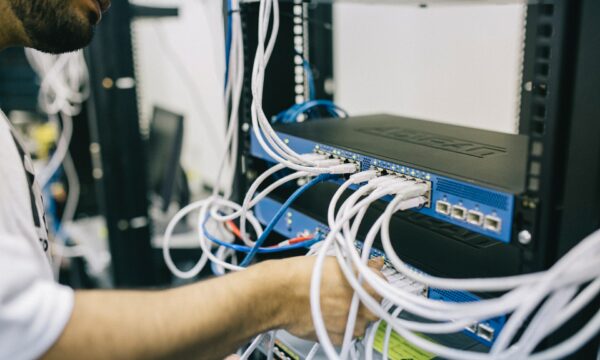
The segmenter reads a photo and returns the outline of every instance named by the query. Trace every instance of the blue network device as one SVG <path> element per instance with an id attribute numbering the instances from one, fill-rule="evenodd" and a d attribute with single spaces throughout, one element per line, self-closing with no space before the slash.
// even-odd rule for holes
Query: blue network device
<path id="1" fill-rule="evenodd" d="M 299 153 L 319 153 L 348 162 L 356 163 L 360 170 L 377 169 L 383 174 L 391 173 L 430 184 L 429 201 L 426 206 L 415 211 L 506 243 L 511 241 L 515 196 L 521 194 L 524 190 L 527 139 L 523 136 L 513 135 L 386 115 L 377 115 L 345 119 L 331 119 L 284 125 L 275 128 L 278 134 L 290 148 Z M 252 156 L 268 161 L 273 161 L 252 134 L 250 151 Z"/>
<path id="2" fill-rule="evenodd" d="M 293 209 L 289 209 L 286 217 L 281 219 L 276 225 L 274 230 L 286 238 L 292 238 L 302 234 L 318 232 L 325 234 L 329 231 L 328 227 L 313 218 Z M 506 318 L 503 316 L 472 324 L 463 331 L 464 334 L 474 339 L 487 346 L 491 346 L 504 325 Z M 422 294 L 432 299 L 453 302 L 473 302 L 481 299 L 477 296 L 465 291 L 452 291 L 440 289 L 428 288 L 423 285 L 426 290 Z M 268 224 L 282 205 L 281 203 L 268 197 L 266 197 L 257 204 L 255 208 L 255 213 L 259 221 L 264 225 Z M 371 249 L 371 257 L 385 257 L 386 254 L 376 249 Z M 357 248 L 361 248 L 361 243 L 357 241 Z"/>

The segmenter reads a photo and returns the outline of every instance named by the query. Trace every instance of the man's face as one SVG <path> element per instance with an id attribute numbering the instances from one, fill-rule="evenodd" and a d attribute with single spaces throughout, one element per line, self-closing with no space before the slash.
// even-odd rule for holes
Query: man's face
<path id="1" fill-rule="evenodd" d="M 21 22 L 30 42 L 29 46 L 48 53 L 62 53 L 76 50 L 85 46 L 91 41 L 95 25 L 100 21 L 102 12 L 106 11 L 110 5 L 110 0 L 8 0 L 13 12 Z"/>

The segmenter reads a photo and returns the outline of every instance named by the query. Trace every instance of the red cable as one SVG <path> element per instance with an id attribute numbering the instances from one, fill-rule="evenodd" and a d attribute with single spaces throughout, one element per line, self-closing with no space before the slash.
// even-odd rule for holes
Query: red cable
<path id="1" fill-rule="evenodd" d="M 229 228 L 230 231 L 241 240 L 243 240 L 240 229 L 237 226 L 232 220 L 227 220 L 226 223 Z"/>
<path id="2" fill-rule="evenodd" d="M 291 245 L 314 239 L 314 236 L 312 235 L 304 235 L 306 236 L 301 236 L 294 238 L 288 240 L 289 245 Z"/>
<path id="3" fill-rule="evenodd" d="M 300 243 L 306 241 L 314 239 L 314 235 L 302 235 L 304 236 L 300 236 L 293 238 L 289 239 L 285 241 L 288 245 L 292 245 Z M 240 229 L 239 228 L 235 223 L 235 222 L 231 220 L 227 220 L 226 223 L 230 231 L 241 240 L 243 240 Z M 273 247 L 277 247 L 280 245 L 273 245 L 275 246 L 270 246 Z"/>

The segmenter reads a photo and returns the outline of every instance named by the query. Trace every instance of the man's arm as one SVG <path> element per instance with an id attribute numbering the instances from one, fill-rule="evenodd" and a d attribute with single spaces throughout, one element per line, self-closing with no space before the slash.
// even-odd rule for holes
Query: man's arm
<path id="1" fill-rule="evenodd" d="M 57 342 L 46 354 L 48 359 L 95 358 L 127 359 L 136 358 L 174 358 L 221 359 L 257 334 L 276 328 L 286 328 L 301 336 L 314 336 L 310 314 L 309 299 L 310 274 L 314 263 L 314 257 L 301 257 L 283 260 L 263 262 L 244 271 L 170 290 L 160 291 L 77 291 L 73 314 L 65 330 Z M 341 340 L 352 293 L 334 259 L 327 259 L 323 284 L 322 304 L 328 328 L 332 331 L 336 342 Z M 362 309 L 357 326 L 362 331 L 372 316 Z"/>

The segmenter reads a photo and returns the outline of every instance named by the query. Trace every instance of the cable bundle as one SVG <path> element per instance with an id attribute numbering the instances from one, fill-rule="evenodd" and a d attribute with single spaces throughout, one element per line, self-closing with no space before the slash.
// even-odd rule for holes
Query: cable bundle
<path id="1" fill-rule="evenodd" d="M 347 187 L 346 183 L 339 189 L 331 203 L 329 217 L 331 231 L 319 251 L 319 261 L 314 271 L 311 292 L 313 317 L 321 345 L 330 359 L 344 359 L 349 353 L 359 299 L 370 310 L 387 323 L 384 351 L 386 355 L 391 329 L 422 349 L 449 359 L 557 359 L 572 353 L 592 338 L 600 328 L 600 311 L 595 315 L 584 328 L 563 343 L 537 353 L 532 353 L 540 342 L 566 322 L 597 296 L 600 289 L 600 230 L 589 236 L 546 272 L 500 278 L 478 279 L 449 279 L 433 277 L 417 271 L 400 260 L 393 248 L 389 228 L 392 215 L 397 211 L 423 204 L 422 199 L 407 200 L 404 192 L 397 187 L 398 192 L 368 233 L 361 254 L 355 246 L 356 233 L 369 203 L 386 192 L 374 192 L 354 206 L 355 199 L 372 190 L 362 187 L 346 201 L 335 218 L 333 212 L 337 199 Z M 319 307 L 319 285 L 323 261 L 329 246 L 335 246 L 335 255 L 345 275 L 355 292 L 341 355 L 337 353 L 328 337 Z M 400 274 L 423 285 L 440 289 L 490 292 L 506 291 L 501 297 L 470 303 L 454 303 L 429 299 L 398 289 L 383 279 L 366 265 L 376 234 L 380 234 L 387 259 Z M 488 354 L 461 350 L 443 346 L 419 336 L 416 332 L 435 334 L 457 333 L 472 324 L 507 314 L 512 314 Z M 372 326 L 366 339 L 366 359 L 372 358 L 374 334 L 379 327 L 379 323 Z M 404 320 L 397 318 L 403 310 L 428 320 L 424 322 Z M 363 281 L 384 298 L 383 304 L 375 300 L 364 288 Z M 518 332 L 527 319 L 531 319 L 523 334 L 517 338 Z M 354 223 L 349 223 L 355 215 Z"/>
<path id="2" fill-rule="evenodd" d="M 56 150 L 46 166 L 38 174 L 38 181 L 43 188 L 60 166 L 67 155 L 72 133 L 72 118 L 80 113 L 82 104 L 89 96 L 89 82 L 88 71 L 82 51 L 58 55 L 47 54 L 31 49 L 26 49 L 25 53 L 29 62 L 41 80 L 38 98 L 38 105 L 43 112 L 48 115 L 49 120 L 59 125 L 59 116 L 62 121 L 62 128 L 61 135 L 57 143 Z"/>

